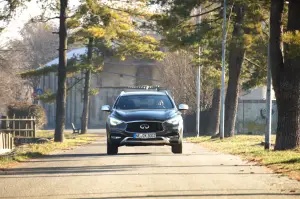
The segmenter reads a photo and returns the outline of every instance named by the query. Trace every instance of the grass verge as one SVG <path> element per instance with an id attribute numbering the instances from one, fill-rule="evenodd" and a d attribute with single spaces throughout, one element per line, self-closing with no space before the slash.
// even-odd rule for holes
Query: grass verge
<path id="1" fill-rule="evenodd" d="M 53 139 L 49 142 L 41 144 L 29 144 L 20 146 L 15 148 L 15 150 L 11 154 L 3 156 L 0 156 L 0 168 L 6 168 L 11 166 L 19 162 L 20 162 L 33 158 L 42 157 L 40 156 L 46 155 L 56 150 L 69 149 L 73 147 L 78 146 L 85 144 L 87 144 L 95 140 L 98 135 L 94 134 L 75 135 L 70 132 L 65 132 L 65 140 L 63 143 L 53 142 Z M 40 131 L 37 133 L 37 137 L 44 138 L 53 138 L 53 131 Z"/>
<path id="2" fill-rule="evenodd" d="M 222 141 L 219 139 L 212 139 L 207 136 L 196 138 L 188 138 L 187 140 L 194 143 L 198 143 L 206 148 L 216 151 L 228 153 L 242 157 L 245 160 L 254 161 L 271 169 L 277 173 L 281 173 L 299 181 L 300 181 L 300 148 L 294 150 L 282 151 L 276 151 L 272 150 L 268 151 L 265 151 L 263 146 L 260 143 L 264 141 L 264 136 L 248 135 L 239 135 L 232 138 L 227 138 Z M 276 136 L 272 136 L 272 142 L 273 144 Z"/>

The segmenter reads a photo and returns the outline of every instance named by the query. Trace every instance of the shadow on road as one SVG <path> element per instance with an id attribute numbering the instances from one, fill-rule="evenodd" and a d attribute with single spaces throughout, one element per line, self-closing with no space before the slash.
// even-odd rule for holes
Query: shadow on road
<path id="1" fill-rule="evenodd" d="M 210 197 L 234 197 L 238 196 L 241 197 L 246 196 L 244 197 L 250 196 L 254 196 L 252 197 L 259 196 L 296 196 L 300 195 L 300 194 L 295 193 L 295 194 L 274 193 L 235 193 L 231 194 L 179 194 L 161 195 L 154 195 L 136 196 L 121 196 L 103 197 L 89 197 L 91 198 L 84 197 L 80 199 L 112 199 L 131 198 L 174 198 L 193 197 L 205 197 L 203 198 Z"/>
<path id="2" fill-rule="evenodd" d="M 102 175 L 121 176 L 150 175 L 150 176 L 157 175 L 257 175 L 255 174 L 264 175 L 270 175 L 270 173 L 238 172 L 176 172 L 137 172 L 131 173 L 131 171 L 136 171 L 136 169 L 141 169 L 156 168 L 170 168 L 200 167 L 225 166 L 233 166 L 231 165 L 190 165 L 164 166 L 148 164 L 138 164 L 134 165 L 113 165 L 91 166 L 84 166 L 62 167 L 43 167 L 21 168 L 14 168 L 6 169 L 2 172 L 0 172 L 0 178 L 18 178 L 49 177 L 62 177 L 83 176 L 87 176 L 94 175 L 92 176 Z M 249 166 L 247 165 L 238 165 L 241 166 Z M 61 175 L 65 173 L 67 175 Z"/>
<path id="3" fill-rule="evenodd" d="M 104 157 L 111 156 L 125 156 L 136 155 L 134 156 L 139 155 L 150 155 L 150 153 L 120 153 L 116 155 L 108 155 L 105 153 L 84 153 L 82 154 L 56 154 L 44 156 L 43 158 L 48 158 L 46 159 L 53 158 L 68 158 L 85 157 L 97 157 L 106 156 Z"/>
<path id="4" fill-rule="evenodd" d="M 300 196 L 300 193 L 278 193 L 274 192 L 272 193 L 267 193 L 262 190 L 256 189 L 250 190 L 252 189 L 240 189 L 224 190 L 232 193 L 214 193 L 220 191 L 217 189 L 212 189 L 208 190 L 179 190 L 180 194 L 165 194 L 167 193 L 174 192 L 174 190 L 155 191 L 147 192 L 137 191 L 133 194 L 140 194 L 138 195 L 126 195 L 134 192 L 125 192 L 127 191 L 122 192 L 90 193 L 67 194 L 58 194 L 44 195 L 40 195 L 22 196 L 22 198 L 33 198 L 37 197 L 41 198 L 50 197 L 66 197 L 70 198 L 72 195 L 74 199 L 76 198 L 87 199 L 110 199 L 133 198 L 168 198 L 199 197 L 207 198 L 208 197 L 240 197 L 238 198 L 253 196 L 251 197 L 272 196 Z M 123 195 L 121 196 L 116 196 L 86 197 L 88 195 L 103 195 L 106 194 Z M 185 192 L 206 192 L 208 191 L 212 193 L 194 194 L 183 193 Z M 0 197 L 1 198 L 20 198 L 18 197 L 11 197 Z M 245 191 L 249 191 L 246 194 Z M 260 190 L 262 192 L 256 192 Z M 85 197 L 79 197 L 84 195 Z"/>

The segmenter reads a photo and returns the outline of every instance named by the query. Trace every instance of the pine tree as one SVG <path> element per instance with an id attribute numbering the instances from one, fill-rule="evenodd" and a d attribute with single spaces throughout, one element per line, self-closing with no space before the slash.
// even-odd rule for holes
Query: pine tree
<path id="1" fill-rule="evenodd" d="M 57 142 L 63 142 L 64 140 L 64 134 L 63 134 L 65 126 L 66 103 L 67 90 L 67 86 L 66 82 L 67 78 L 67 69 L 66 71 L 67 63 L 66 51 L 67 49 L 67 26 L 66 22 L 67 16 L 68 0 L 60 0 L 60 16 L 59 21 L 60 19 L 59 36 L 59 54 L 58 77 L 58 84 L 56 98 L 56 121 L 54 137 L 54 141 Z"/>
<path id="2" fill-rule="evenodd" d="M 275 150 L 281 150 L 292 149 L 300 146 L 300 122 L 299 118 L 300 108 L 300 52 L 300 25 L 299 21 L 300 17 L 300 1 L 294 0 L 290 0 L 285 7 L 285 1 L 281 0 L 271 0 L 270 19 L 270 37 L 269 41 L 270 47 L 270 56 L 272 79 L 276 98 L 278 113 L 278 120 L 276 138 Z"/>
<path id="3" fill-rule="evenodd" d="M 6 26 L 15 15 L 17 12 L 18 14 L 17 10 L 18 8 L 22 8 L 24 7 L 26 2 L 28 2 L 28 0 L 3 0 L 2 2 L 1 0 L 0 18 L 0 22 L 2 27 L 0 27 L 0 33 L 4 30 Z"/>
<path id="4" fill-rule="evenodd" d="M 91 93 L 90 84 L 91 72 L 98 72 L 102 69 L 105 56 L 115 56 L 122 60 L 126 59 L 128 57 L 139 59 L 145 58 L 158 60 L 163 57 L 163 53 L 159 50 L 160 44 L 154 37 L 148 36 L 139 30 L 140 23 L 142 14 L 142 12 L 131 9 L 131 3 L 127 3 L 124 7 L 125 3 L 121 4 L 122 8 L 105 4 L 94 0 L 83 0 L 78 8 L 67 22 L 69 29 L 71 29 L 73 33 L 69 39 L 69 43 L 85 43 L 89 42 L 87 55 L 83 55 L 79 57 L 75 57 L 68 61 L 68 65 L 66 68 L 66 73 L 76 73 L 82 70 L 85 74 L 84 107 L 82 117 L 82 132 L 85 133 L 87 129 L 88 112 L 89 94 Z M 49 67 L 45 67 L 34 71 L 27 71 L 21 74 L 24 78 L 29 76 L 44 75 L 53 72 L 58 68 L 54 65 Z M 55 94 L 47 93 L 41 98 L 52 99 Z M 95 52 L 98 52 L 97 56 L 93 56 Z M 143 14 L 146 16 L 149 14 L 145 13 Z"/>
<path id="5" fill-rule="evenodd" d="M 211 40 L 213 39 L 218 46 L 213 50 L 210 44 L 203 47 L 208 50 L 205 56 L 211 56 L 208 62 L 201 62 L 207 71 L 207 69 L 211 70 L 215 68 L 220 68 L 220 62 L 221 58 L 220 54 L 215 53 L 222 48 L 220 42 L 222 28 L 222 17 L 223 1 L 216 1 L 212 4 L 207 1 L 175 1 L 171 2 L 162 0 L 156 0 L 155 3 L 160 3 L 169 8 L 163 13 L 152 18 L 158 23 L 156 28 L 164 37 L 165 44 L 173 48 L 180 48 L 193 47 L 201 45 L 201 41 L 206 39 Z M 252 46 L 254 38 L 261 34 L 261 23 L 265 20 L 264 16 L 265 6 L 266 2 L 249 0 L 246 1 L 234 0 L 228 2 L 228 14 L 227 18 L 230 18 L 228 32 L 227 60 L 228 64 L 228 82 L 225 106 L 225 135 L 229 137 L 234 135 L 235 123 L 238 102 L 240 79 L 246 53 Z M 207 16 L 200 25 L 193 23 L 193 19 L 200 15 Z M 202 4 L 202 13 L 192 14 L 194 10 L 200 6 Z M 216 30 L 220 35 L 214 36 Z M 209 39 L 206 35 L 211 35 Z M 215 67 L 206 67 L 213 65 Z"/>

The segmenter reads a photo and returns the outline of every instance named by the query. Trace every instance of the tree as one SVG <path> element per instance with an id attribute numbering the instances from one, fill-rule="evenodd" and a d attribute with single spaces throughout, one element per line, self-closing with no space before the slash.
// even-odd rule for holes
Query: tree
<path id="1" fill-rule="evenodd" d="M 300 73 L 300 56 L 299 52 L 300 46 L 300 25 L 299 21 L 300 17 L 300 1 L 294 0 L 288 1 L 287 12 L 285 10 L 284 0 L 271 0 L 270 17 L 270 37 L 269 41 L 270 49 L 270 60 L 273 85 L 275 93 L 278 110 L 278 120 L 276 138 L 275 150 L 281 150 L 292 149 L 300 145 L 300 123 L 299 119 L 300 107 L 300 81 L 299 77 Z"/>
<path id="2" fill-rule="evenodd" d="M 85 74 L 84 105 L 82 120 L 82 133 L 86 132 L 88 113 L 87 109 L 89 100 L 91 71 L 97 72 L 97 70 L 102 68 L 103 63 L 94 64 L 94 60 L 102 61 L 109 51 L 113 52 L 113 56 L 118 57 L 123 60 L 129 56 L 138 59 L 144 58 L 155 59 L 161 59 L 163 54 L 159 49 L 159 42 L 152 37 L 143 34 L 138 28 L 139 27 L 138 16 L 141 15 L 129 7 L 135 3 L 123 3 L 118 6 L 124 6 L 122 8 L 93 0 L 86 1 L 84 0 L 74 13 L 67 23 L 72 32 L 69 42 L 79 42 L 84 43 L 89 41 L 88 50 L 89 48 L 87 55 L 80 56 L 79 58 L 75 57 L 68 61 L 68 66 L 63 70 L 64 76 L 68 73 L 75 73 L 83 70 Z M 33 70 L 22 73 L 23 78 L 24 77 L 44 75 L 50 72 L 55 72 L 57 66 L 53 65 L 53 66 L 33 71 Z M 58 100 L 59 90 L 62 94 L 66 90 L 59 87 L 56 96 L 56 100 Z M 98 50 L 98 56 L 94 58 L 93 53 Z M 63 117 L 57 118 L 57 122 L 63 121 Z M 46 96 L 49 98 L 53 99 L 53 94 Z M 61 72 L 58 65 L 58 77 Z M 57 104 L 63 104 L 63 102 L 56 101 Z M 103 54 L 99 57 L 99 50 Z M 58 126 L 64 125 L 61 122 Z M 62 131 L 56 131 L 59 133 Z"/>
<path id="3" fill-rule="evenodd" d="M 230 137 L 234 135 L 237 109 L 239 92 L 240 79 L 241 69 L 243 64 L 246 48 L 243 39 L 244 34 L 242 25 L 245 21 L 245 11 L 246 5 L 243 5 L 239 3 L 235 4 L 233 10 L 235 14 L 235 18 L 233 20 L 234 30 L 233 28 L 232 37 L 229 47 L 229 58 L 228 62 L 229 68 L 229 79 L 227 88 L 227 92 L 225 102 L 225 137 Z"/>
<path id="4" fill-rule="evenodd" d="M 242 73 L 242 69 L 247 51 L 252 48 L 253 42 L 257 36 L 261 39 L 262 34 L 263 36 L 262 28 L 262 24 L 265 20 L 264 9 L 266 2 L 255 2 L 248 0 L 250 1 L 242 2 L 238 1 L 233 3 L 233 10 L 234 16 L 232 20 L 233 22 L 233 28 L 232 37 L 230 41 L 229 48 L 229 56 L 228 60 L 229 74 L 229 78 L 226 97 L 225 102 L 225 136 L 230 137 L 234 135 L 236 117 L 237 111 L 238 99 L 240 88 L 241 83 L 240 78 Z"/>
<path id="5" fill-rule="evenodd" d="M 213 137 L 217 136 L 219 134 L 220 116 L 219 118 L 221 107 L 221 89 L 217 87 L 217 88 L 214 89 L 212 101 L 212 105 L 210 113 L 210 119 L 208 124 L 207 133 Z"/>
<path id="6" fill-rule="evenodd" d="M 240 78 L 244 61 L 245 54 L 251 46 L 253 42 L 253 38 L 261 34 L 261 24 L 264 20 L 264 7 L 267 2 L 259 1 L 259 2 L 250 0 L 246 1 L 233 0 L 235 1 L 229 1 L 228 11 L 229 15 L 227 18 L 231 18 L 229 25 L 228 32 L 233 32 L 229 34 L 228 59 L 228 77 L 229 75 L 225 106 L 225 136 L 229 137 L 234 135 L 235 123 L 238 102 L 239 88 L 241 83 Z M 222 17 L 221 12 L 223 8 L 222 1 L 216 1 L 212 3 L 208 3 L 208 1 L 174 1 L 156 0 L 155 2 L 167 7 L 165 13 L 155 16 L 154 20 L 156 21 L 157 30 L 161 32 L 164 37 L 165 43 L 173 48 L 177 48 L 196 47 L 203 40 L 205 40 L 207 35 L 213 34 L 214 31 L 222 32 L 221 26 L 221 21 Z M 192 23 L 197 16 L 206 16 L 200 25 Z M 193 10 L 197 9 L 201 4 L 202 8 L 202 12 L 200 13 L 193 14 Z M 219 63 L 213 66 L 219 68 L 221 56 L 216 56 L 211 60 L 219 60 Z M 219 37 L 214 37 L 215 41 L 219 42 L 220 35 Z M 217 55 L 215 51 L 209 51 L 208 54 L 211 53 Z M 204 51 L 211 46 L 205 45 Z"/>
<path id="7" fill-rule="evenodd" d="M 82 4 L 78 8 L 69 22 L 70 27 L 77 30 L 72 39 L 75 40 L 86 40 L 83 38 L 89 38 L 87 58 L 87 63 L 85 69 L 84 103 L 82 115 L 81 130 L 82 134 L 87 132 L 88 115 L 90 84 L 92 65 L 92 59 L 94 42 L 94 38 L 103 39 L 97 41 L 102 41 L 107 44 L 111 43 L 111 47 L 123 60 L 128 56 L 139 55 L 142 57 L 160 59 L 161 53 L 157 51 L 157 43 L 154 38 L 147 36 L 143 36 L 139 33 L 137 31 L 136 19 L 134 20 L 131 15 L 134 15 L 134 11 L 129 9 L 132 4 L 126 3 L 121 6 L 127 5 L 126 10 L 107 4 L 92 0 L 88 1 L 82 1 Z"/>
<path id="8" fill-rule="evenodd" d="M 0 50 L 0 71 L 1 69 L 0 78 L 0 113 L 6 112 L 6 106 L 15 101 L 19 98 L 24 98 L 25 101 L 27 96 L 28 98 L 28 90 L 24 84 L 22 83 L 24 83 L 21 78 L 16 75 L 15 72 L 19 70 L 18 65 L 20 63 L 16 56 L 15 58 L 14 55 L 14 51 L 8 51 L 2 52 Z"/>
<path id="9" fill-rule="evenodd" d="M 161 62 L 160 71 L 161 75 L 163 78 L 163 83 L 165 87 L 172 89 L 172 95 L 174 96 L 174 100 L 179 104 L 184 103 L 190 105 L 190 111 L 194 112 L 195 108 L 196 95 L 194 91 L 195 91 L 196 82 L 195 73 L 195 69 L 193 66 L 193 58 L 192 53 L 182 50 L 178 50 L 180 51 L 167 53 L 165 59 Z"/>
<path id="10" fill-rule="evenodd" d="M 6 113 L 7 109 L 6 109 L 8 105 L 16 101 L 30 101 L 32 92 L 31 86 L 26 81 L 22 80 L 20 76 L 17 73 L 22 70 L 24 66 L 23 64 L 24 60 L 22 54 L 22 48 L 16 48 L 15 42 L 11 42 L 10 44 L 6 44 L 5 47 L 0 47 L 0 71 L 1 69 L 0 78 L 0 113 Z"/>
<path id="11" fill-rule="evenodd" d="M 18 8 L 24 7 L 26 2 L 31 1 L 29 0 L 2 0 L 1 2 L 0 19 L 1 26 L 0 29 L 0 33 L 4 30 L 7 24 L 15 15 Z"/>
<path id="12" fill-rule="evenodd" d="M 67 85 L 66 87 L 67 73 L 66 69 L 67 63 L 66 51 L 67 49 L 67 24 L 66 22 L 67 16 L 68 0 L 60 0 L 60 14 L 59 21 L 60 19 L 59 25 L 60 23 L 59 30 L 59 55 L 58 78 L 58 85 L 56 95 L 56 121 L 54 139 L 55 142 L 63 142 L 64 138 L 63 132 L 64 132 L 65 125 L 66 99 Z"/>
<path id="13" fill-rule="evenodd" d="M 160 71 L 163 78 L 163 85 L 168 88 L 172 89 L 172 94 L 177 103 L 185 103 L 190 106 L 189 113 L 195 113 L 196 107 L 196 86 L 195 65 L 194 54 L 195 53 L 183 50 L 179 50 L 174 52 L 168 52 L 161 64 Z M 219 129 L 220 96 L 220 84 L 218 80 L 220 79 L 220 67 L 215 67 L 215 63 L 212 61 L 217 54 L 221 53 L 219 49 L 215 48 L 212 38 L 204 41 L 200 44 L 210 43 L 210 48 L 206 48 L 202 55 L 201 62 L 204 66 L 202 69 L 201 88 L 201 111 L 210 113 L 208 123 L 200 123 L 206 130 L 201 133 L 205 134 L 214 135 L 218 133 Z M 211 53 L 214 49 L 216 53 Z"/>
<path id="14" fill-rule="evenodd" d="M 221 40 L 222 30 L 220 12 L 221 8 L 220 4 L 213 3 L 209 3 L 206 1 L 188 1 L 190 2 L 182 1 L 177 1 L 173 5 L 169 5 L 170 9 L 164 13 L 153 17 L 157 24 L 155 27 L 163 36 L 163 43 L 168 46 L 170 50 L 177 49 L 188 49 L 194 58 L 193 65 L 197 64 L 201 64 L 201 86 L 201 111 L 205 110 L 209 111 L 210 117 L 209 121 L 206 125 L 206 134 L 215 135 L 219 130 L 220 96 L 220 81 L 221 69 L 220 65 L 221 49 Z M 195 18 L 201 15 L 202 19 L 202 24 L 196 24 Z M 195 52 L 198 52 L 198 46 L 202 47 L 202 53 L 200 59 Z M 203 8 L 201 13 L 195 11 L 200 4 Z M 195 86 L 193 86 L 193 94 L 193 98 L 195 95 Z M 196 100 L 193 103 L 195 107 Z M 195 78 L 195 74 L 193 74 L 193 78 Z"/>
<path id="15" fill-rule="evenodd" d="M 49 23 L 27 23 L 23 28 L 20 33 L 22 38 L 11 42 L 10 47 L 11 48 L 16 50 L 14 54 L 22 59 L 23 64 L 22 66 L 22 70 L 36 69 L 40 67 L 57 56 L 58 40 L 57 36 L 51 33 L 55 31 L 55 27 Z M 41 78 L 36 76 L 28 79 L 28 84 L 35 90 L 38 86 Z"/>
<path id="16" fill-rule="evenodd" d="M 241 77 L 242 81 L 242 87 L 245 91 L 256 87 L 265 85 L 267 80 L 267 68 L 268 50 L 268 46 L 269 34 L 264 34 L 259 37 L 254 38 L 251 48 L 247 49 L 244 64 L 244 68 L 242 71 Z M 269 31 L 267 27 L 265 31 Z"/>
<path id="17" fill-rule="evenodd" d="M 7 44 L 0 47 L 0 71 L 1 69 L 0 78 L 0 107 L 1 111 L 6 111 L 6 106 L 10 103 L 18 99 L 25 98 L 22 100 L 27 100 L 29 97 L 29 90 L 26 84 L 22 80 L 15 72 L 20 70 L 22 63 L 19 56 L 17 56 L 21 50 L 13 48 L 11 44 Z M 18 8 L 23 7 L 28 0 L 13 0 L 15 1 L 7 0 L 1 1 L 0 20 L 0 35 L 6 26 L 15 15 Z"/>
<path id="18" fill-rule="evenodd" d="M 81 129 L 81 133 L 83 134 L 87 132 L 88 124 L 88 119 L 89 113 L 88 115 L 89 107 L 89 96 L 91 77 L 91 71 L 89 68 L 85 73 L 85 78 L 84 93 L 83 110 L 82 114 Z M 89 40 L 87 58 L 88 64 L 91 64 L 92 60 L 93 48 L 93 38 L 91 37 L 90 36 Z"/>

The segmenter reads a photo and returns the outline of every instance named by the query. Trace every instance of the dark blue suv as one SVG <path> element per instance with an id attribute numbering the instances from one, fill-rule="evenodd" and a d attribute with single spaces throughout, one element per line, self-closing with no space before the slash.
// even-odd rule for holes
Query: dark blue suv
<path id="1" fill-rule="evenodd" d="M 172 153 L 182 153 L 183 125 L 183 120 L 180 111 L 187 110 L 189 105 L 182 104 L 177 108 L 172 98 L 168 94 L 167 92 L 143 91 L 141 92 L 123 92 L 118 96 L 112 108 L 108 105 L 102 106 L 102 111 L 110 112 L 106 123 L 107 139 L 107 154 L 113 155 L 118 153 L 118 147 L 123 146 L 138 146 L 161 145 L 168 145 L 172 147 Z"/>

